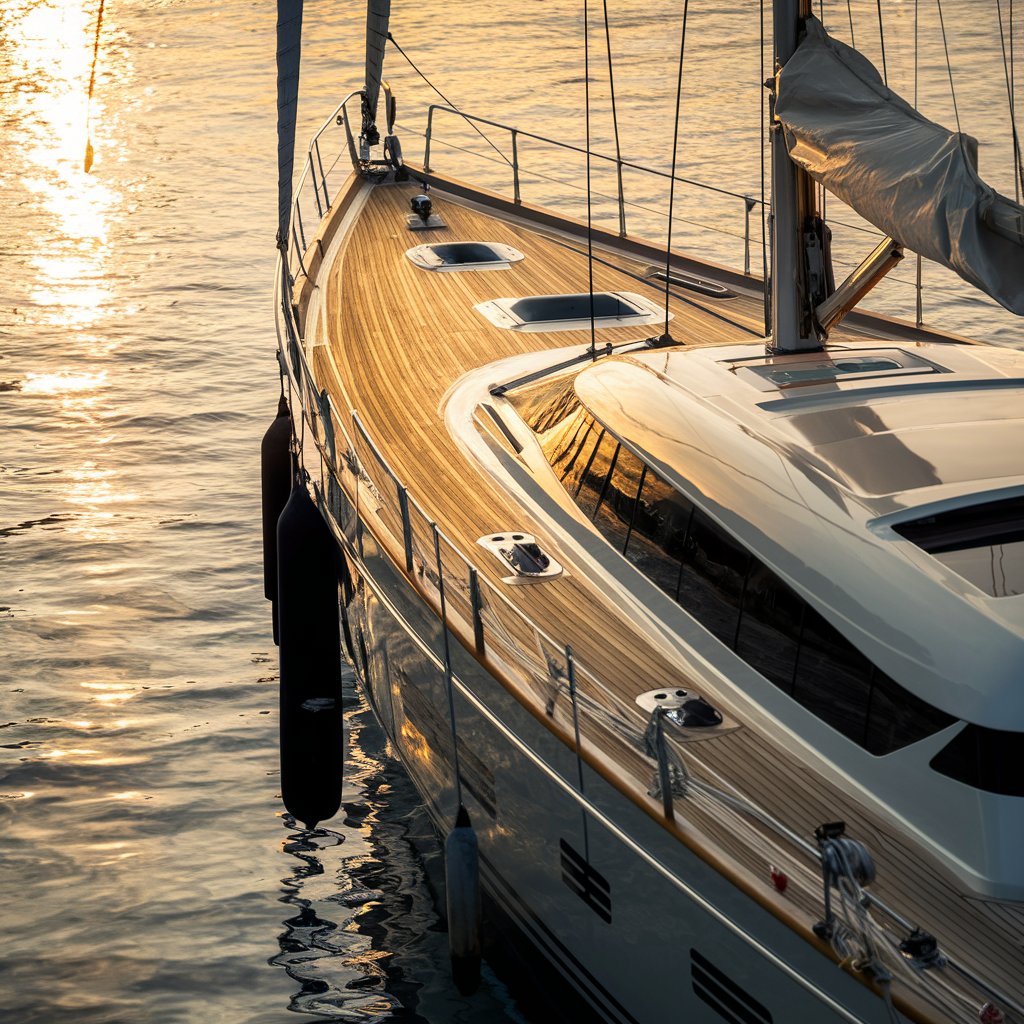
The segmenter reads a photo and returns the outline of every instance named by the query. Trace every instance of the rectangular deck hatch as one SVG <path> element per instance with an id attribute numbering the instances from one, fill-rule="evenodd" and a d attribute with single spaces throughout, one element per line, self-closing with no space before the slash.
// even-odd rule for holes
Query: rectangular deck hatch
<path id="1" fill-rule="evenodd" d="M 917 376 L 949 372 L 935 363 L 900 349 L 833 349 L 821 352 L 789 354 L 785 355 L 722 361 L 730 364 L 736 374 L 761 391 L 784 391 L 792 388 L 891 377 Z"/>
<path id="2" fill-rule="evenodd" d="M 414 265 L 426 270 L 445 271 L 462 271 L 500 269 L 508 269 L 509 265 L 524 260 L 524 254 L 513 247 L 499 243 L 472 241 L 424 244 L 407 250 L 406 255 Z"/>
<path id="3" fill-rule="evenodd" d="M 664 321 L 664 310 L 637 294 L 626 292 L 595 292 L 592 298 L 590 293 L 583 293 L 502 298 L 479 304 L 475 308 L 496 326 L 506 329 L 525 331 L 555 331 L 589 329 L 592 314 L 596 328 L 647 325 Z"/>

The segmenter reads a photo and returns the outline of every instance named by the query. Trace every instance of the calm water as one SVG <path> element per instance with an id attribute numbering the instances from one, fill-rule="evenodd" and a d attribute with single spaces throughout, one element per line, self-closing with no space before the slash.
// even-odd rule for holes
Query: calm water
<path id="1" fill-rule="evenodd" d="M 271 300 L 276 167 L 273 4 L 125 0 L 106 4 L 91 127 L 85 113 L 96 3 L 0 0 L 0 87 L 4 109 L 0 299 L 0 629 L 0 753 L 1 1019 L 14 1022 L 286 1021 L 296 1012 L 343 1020 L 522 1020 L 515 1002 L 492 976 L 473 1000 L 457 1000 L 446 981 L 446 948 L 426 877 L 437 855 L 414 795 L 387 756 L 382 735 L 352 689 L 346 814 L 312 838 L 291 830 L 280 812 L 276 769 L 276 656 L 262 593 L 257 452 L 277 396 Z M 482 114 L 581 143 L 582 44 L 580 3 L 455 3 L 429 0 L 394 13 L 395 38 L 452 100 Z M 680 167 L 688 175 L 759 195 L 757 6 L 691 3 Z M 679 11 L 650 15 L 646 1 L 611 3 L 623 154 L 666 168 Z M 982 172 L 1013 195 L 1005 93 L 997 34 L 966 17 L 977 5 L 961 0 L 944 8 L 961 26 L 953 58 L 963 127 L 983 137 Z M 362 11 L 350 3 L 308 5 L 300 121 L 306 135 L 359 79 Z M 725 263 L 742 260 L 742 201 L 701 202 L 685 191 L 677 235 Z M 926 320 L 1020 344 L 1021 329 L 929 270 Z M 528 179 L 526 194 L 580 211 L 580 170 L 538 143 L 524 145 L 524 159 L 545 176 Z M 415 156 L 428 92 L 396 53 L 388 60 L 408 156 Z M 914 5 L 894 3 L 885 30 L 891 75 L 908 85 Z M 631 227 L 662 234 L 660 188 L 629 178 Z M 950 106 L 945 64 L 921 63 L 921 96 L 927 113 L 946 119 Z M 491 161 L 439 150 L 436 166 L 506 184 L 507 169 L 487 146 Z M 596 146 L 613 152 L 606 86 L 594 81 Z M 858 42 L 877 59 L 874 2 L 854 4 Z M 897 309 L 913 310 L 912 272 L 890 290 Z M 472 138 L 450 120 L 438 122 L 438 135 L 461 146 Z M 91 175 L 81 170 L 87 132 L 97 155 Z M 844 2 L 832 21 L 849 36 Z"/>

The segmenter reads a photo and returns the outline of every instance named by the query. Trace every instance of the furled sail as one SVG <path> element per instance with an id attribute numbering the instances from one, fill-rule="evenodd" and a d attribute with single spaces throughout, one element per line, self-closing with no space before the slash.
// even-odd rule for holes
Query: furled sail
<path id="1" fill-rule="evenodd" d="M 382 82 L 382 67 L 388 34 L 391 0 L 368 0 L 367 7 L 365 80 L 365 95 L 363 107 L 363 134 L 367 135 L 375 125 L 376 114 L 379 94 Z"/>
<path id="2" fill-rule="evenodd" d="M 277 78 L 279 197 L 278 245 L 285 249 L 288 243 L 292 195 L 302 22 L 303 0 L 278 0 L 277 45 Z"/>
<path id="3" fill-rule="evenodd" d="M 789 154 L 799 166 L 875 226 L 907 248 L 949 268 L 1018 315 L 1024 315 L 1024 208 L 987 185 L 977 173 L 977 141 L 968 135 L 951 132 L 921 116 L 913 107 L 885 86 L 875 67 L 861 54 L 828 35 L 817 18 L 807 18 L 807 34 L 780 73 L 775 111 L 782 125 Z"/>

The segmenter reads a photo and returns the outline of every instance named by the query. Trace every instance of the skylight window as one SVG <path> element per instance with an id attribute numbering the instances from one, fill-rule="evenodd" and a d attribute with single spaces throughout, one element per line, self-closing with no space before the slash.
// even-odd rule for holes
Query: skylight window
<path id="1" fill-rule="evenodd" d="M 592 315 L 596 328 L 635 326 L 664 322 L 664 310 L 637 294 L 626 292 L 598 292 L 509 298 L 499 298 L 474 307 L 496 326 L 506 329 L 524 331 L 556 331 L 590 329 Z"/>
<path id="2" fill-rule="evenodd" d="M 869 350 L 859 349 L 831 349 L 821 352 L 766 357 L 738 360 L 726 360 L 738 375 L 762 391 L 786 390 L 797 387 L 838 383 L 896 376 L 915 376 L 948 372 L 935 363 L 900 349 Z"/>
<path id="3" fill-rule="evenodd" d="M 414 264 L 422 269 L 436 271 L 460 271 L 508 269 L 511 264 L 524 259 L 524 254 L 513 247 L 499 243 L 470 241 L 426 244 L 407 250 L 406 255 Z"/>
<path id="4" fill-rule="evenodd" d="M 896 532 L 936 558 L 953 571 L 983 591 L 994 597 L 1013 596 L 1024 593 L 1024 495 L 950 510 L 892 526 Z"/>

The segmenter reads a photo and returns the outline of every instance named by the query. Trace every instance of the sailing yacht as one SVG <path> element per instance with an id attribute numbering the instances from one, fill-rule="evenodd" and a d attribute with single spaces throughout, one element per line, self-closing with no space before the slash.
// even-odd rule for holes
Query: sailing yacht
<path id="1" fill-rule="evenodd" d="M 281 656 L 283 793 L 288 811 L 312 826 L 338 809 L 342 752 L 338 659 L 347 658 L 440 833 L 448 835 L 448 906 L 457 983 L 468 990 L 480 941 L 476 890 L 603 1021 L 855 1022 L 1024 1021 L 1024 458 L 1020 449 L 1024 356 L 855 309 L 909 248 L 948 266 L 1016 312 L 1024 312 L 1024 210 L 979 179 L 970 139 L 929 122 L 887 88 L 868 60 L 827 34 L 805 0 L 776 2 L 772 126 L 772 264 L 767 290 L 760 279 L 521 202 L 514 146 L 515 193 L 507 197 L 405 160 L 395 129 L 395 103 L 381 76 L 389 0 L 368 3 L 367 77 L 314 136 L 300 181 L 316 192 L 316 219 L 292 197 L 292 162 L 301 6 L 280 1 L 281 201 L 276 309 L 283 385 L 280 413 L 264 441 L 264 555 Z M 888 235 L 848 279 L 835 286 L 815 182 L 837 195 Z M 323 141 L 340 126 L 352 175 L 330 187 Z"/>

